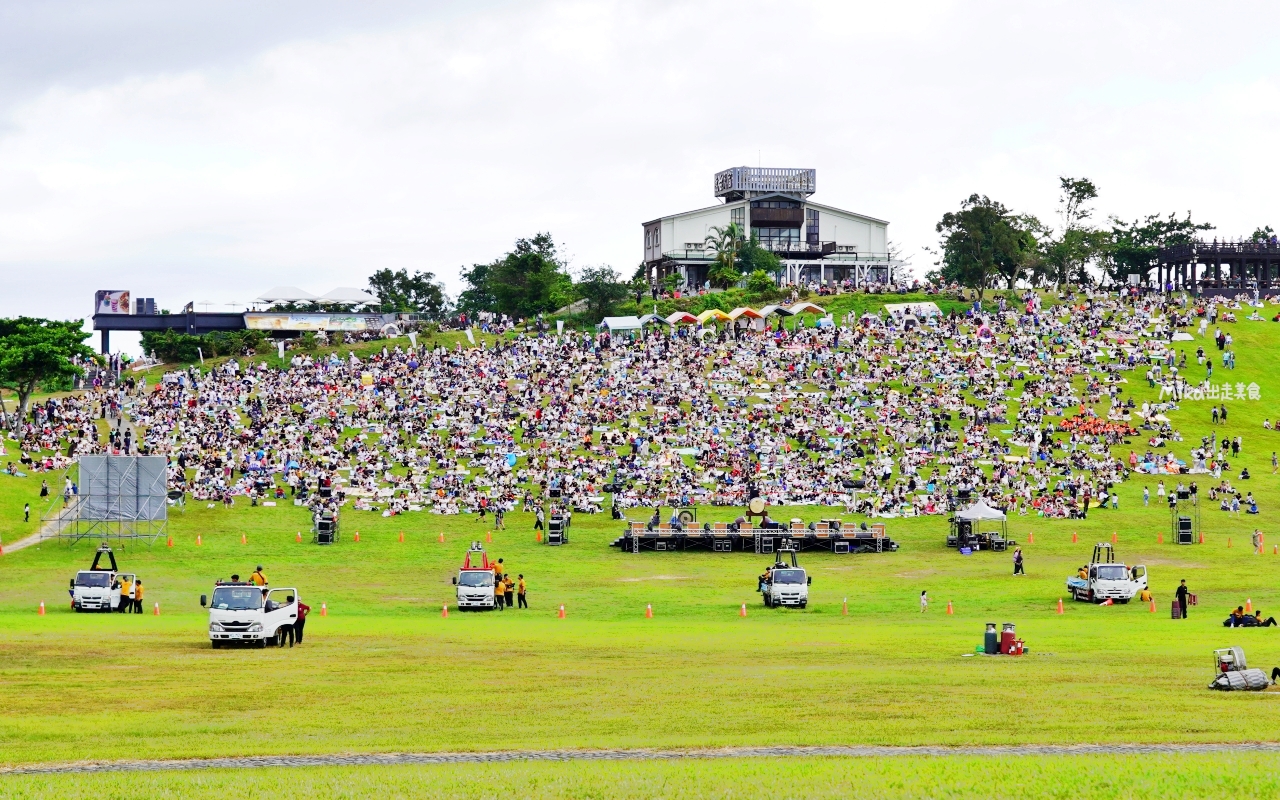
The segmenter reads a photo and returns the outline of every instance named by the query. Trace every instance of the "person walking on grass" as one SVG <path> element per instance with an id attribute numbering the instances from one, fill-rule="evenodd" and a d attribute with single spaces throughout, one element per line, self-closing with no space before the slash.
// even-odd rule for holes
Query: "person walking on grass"
<path id="1" fill-rule="evenodd" d="M 30 514 L 30 503 L 24 503 L 24 510 L 23 508 L 24 516 L 24 523 L 29 522 Z"/>
<path id="2" fill-rule="evenodd" d="M 526 582 L 523 574 L 519 574 L 518 579 L 517 592 L 518 604 L 518 608 L 528 609 L 526 598 Z"/>
<path id="3" fill-rule="evenodd" d="M 535 531 L 545 531 L 545 513 L 542 506 L 540 504 L 536 510 L 534 526 L 533 527 Z"/>
<path id="4" fill-rule="evenodd" d="M 1149 507 L 1150 491 L 1148 486 L 1144 486 L 1143 491 L 1143 503 L 1144 507 Z"/>
<path id="5" fill-rule="evenodd" d="M 1278 459 L 1276 451 L 1273 451 L 1271 458 L 1272 467 L 1273 469 L 1272 473 L 1273 475 L 1277 474 L 1277 470 L 1280 469 L 1280 459 Z"/>
<path id="6" fill-rule="evenodd" d="M 1015 549 L 1013 557 L 1013 573 L 1015 576 L 1021 574 L 1025 576 L 1022 549 L 1019 547 Z"/>
<path id="7" fill-rule="evenodd" d="M 920 597 L 920 612 L 924 614 L 927 610 L 929 599 L 928 600 L 927 590 L 922 590 Z"/>

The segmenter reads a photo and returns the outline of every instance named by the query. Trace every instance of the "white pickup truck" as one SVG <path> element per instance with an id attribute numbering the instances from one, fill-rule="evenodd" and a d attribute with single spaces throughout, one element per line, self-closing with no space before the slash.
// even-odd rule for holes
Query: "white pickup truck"
<path id="1" fill-rule="evenodd" d="M 495 608 L 495 578 L 492 565 L 488 560 L 482 545 L 475 541 L 465 556 L 463 565 L 453 580 L 456 590 L 456 601 L 458 610 L 491 610 Z M 472 560 L 473 555 L 480 556 L 480 564 L 476 565 Z"/>
<path id="2" fill-rule="evenodd" d="M 137 577 L 134 573 L 120 573 L 114 554 L 109 546 L 102 544 L 97 551 L 90 569 L 78 571 L 76 575 L 70 582 L 69 592 L 72 607 L 76 612 L 89 611 L 113 611 L 120 608 L 122 592 L 122 582 L 132 585 Z M 107 556 L 110 562 L 110 567 L 100 566 L 102 556 Z"/>
<path id="3" fill-rule="evenodd" d="M 214 650 L 225 644 L 245 643 L 264 648 L 270 643 L 280 645 L 285 637 L 286 629 L 297 621 L 299 594 L 296 588 L 267 588 L 244 582 L 219 582 L 215 584 L 211 601 L 206 595 L 200 595 L 201 606 L 209 609 L 208 635 Z"/>
<path id="4" fill-rule="evenodd" d="M 798 567 L 795 550 L 778 550 L 775 563 L 760 580 L 758 591 L 761 593 L 766 607 L 777 607 L 794 606 L 802 609 L 807 606 L 808 596 L 808 588 L 812 580 L 803 568 Z M 783 559 L 784 553 L 790 553 L 791 566 L 787 566 Z"/>
<path id="5" fill-rule="evenodd" d="M 1076 601 L 1103 603 L 1110 599 L 1113 603 L 1128 603 L 1140 592 L 1148 586 L 1146 566 L 1142 565 L 1129 566 L 1115 561 L 1114 547 L 1109 543 L 1100 543 L 1095 545 L 1091 561 L 1084 569 L 1087 577 L 1075 576 L 1068 578 L 1066 582 L 1067 589 Z"/>

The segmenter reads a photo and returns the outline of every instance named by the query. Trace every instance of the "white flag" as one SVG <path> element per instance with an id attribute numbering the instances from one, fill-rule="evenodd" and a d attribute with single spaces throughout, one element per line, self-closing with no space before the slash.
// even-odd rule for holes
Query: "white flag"
<path id="1" fill-rule="evenodd" d="M 473 345 L 475 344 L 475 340 L 472 329 L 467 328 L 465 332 L 469 342 Z"/>

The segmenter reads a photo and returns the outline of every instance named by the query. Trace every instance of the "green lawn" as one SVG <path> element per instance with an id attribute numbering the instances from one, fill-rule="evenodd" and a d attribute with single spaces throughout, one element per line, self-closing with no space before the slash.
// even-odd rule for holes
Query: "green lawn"
<path id="1" fill-rule="evenodd" d="M 470 518 L 420 514 L 391 519 L 347 511 L 342 544 L 326 549 L 294 541 L 310 524 L 302 508 L 189 508 L 169 521 L 174 547 L 130 545 L 119 554 L 122 567 L 139 573 L 163 616 L 75 615 L 67 607 L 66 580 L 91 561 L 93 545 L 45 544 L 0 558 L 0 763 L 298 753 L 794 744 L 925 744 L 1274 741 L 1280 738 L 1279 693 L 1209 693 L 1212 648 L 1242 644 L 1253 666 L 1280 666 L 1280 629 L 1224 630 L 1220 621 L 1246 599 L 1280 617 L 1280 529 L 1273 527 L 1280 496 L 1269 462 L 1280 435 L 1260 428 L 1280 391 L 1273 358 L 1280 326 L 1244 322 L 1234 326 L 1240 365 L 1214 378 L 1259 382 L 1262 401 L 1234 401 L 1226 433 L 1245 436 L 1244 463 L 1263 515 L 1234 517 L 1205 507 L 1206 545 L 1170 545 L 1168 509 L 1141 504 L 1141 479 L 1122 486 L 1119 511 L 1093 511 L 1086 522 L 1013 517 L 1010 532 L 1024 545 L 1029 576 L 1014 578 L 1008 553 L 961 556 L 944 546 L 944 517 L 888 521 L 899 553 L 802 557 L 815 578 L 808 610 L 764 610 L 753 584 L 766 559 L 742 554 L 623 554 L 606 546 L 621 530 L 605 516 L 577 515 L 567 548 L 536 545 L 528 515 L 511 514 L 489 550 L 530 581 L 530 611 L 440 616 L 454 591 L 449 581 L 471 539 L 483 539 L 489 528 Z M 256 771 L 251 778 L 215 771 L 182 774 L 0 778 L 0 795 L 76 797 L 104 788 L 109 796 L 185 796 L 236 793 L 347 796 L 527 795 L 531 797 L 756 796 L 772 780 L 803 787 L 802 796 L 1267 796 L 1275 793 L 1274 757 L 1089 757 L 986 759 L 639 762 Z M 304 646 L 290 650 L 211 650 L 198 598 L 218 578 L 248 571 L 261 562 L 275 585 L 296 586 L 314 610 Z M 1115 531 L 1122 560 L 1148 565 L 1158 612 L 1137 604 L 1104 608 L 1066 601 L 1066 615 L 1055 614 L 1065 578 Z M 0 538 L 10 543 L 23 533 L 21 505 L 36 500 L 40 477 L 0 477 Z M 986 622 L 1016 622 L 1032 653 L 1022 659 L 969 658 Z M 1172 417 L 1186 439 L 1175 448 L 1182 455 L 1209 430 L 1208 402 L 1187 402 Z M 1169 620 L 1171 593 L 1182 577 L 1201 598 L 1188 621 Z M 1255 557 L 1247 544 L 1255 526 L 1267 532 L 1267 554 Z M 700 519 L 731 519 L 736 509 L 702 509 Z M 828 516 L 817 509 L 791 509 L 778 516 Z M 934 599 L 928 614 L 917 612 L 922 588 Z"/>

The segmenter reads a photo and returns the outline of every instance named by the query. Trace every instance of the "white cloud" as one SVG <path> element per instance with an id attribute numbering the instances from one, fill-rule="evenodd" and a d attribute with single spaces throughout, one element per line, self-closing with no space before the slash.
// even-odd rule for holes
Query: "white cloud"
<path id="1" fill-rule="evenodd" d="M 457 290 L 456 267 L 498 256 L 516 237 L 550 229 L 578 264 L 608 263 L 628 273 L 639 259 L 642 220 L 712 202 L 711 173 L 742 162 L 818 168 L 821 201 L 889 219 L 891 237 L 911 250 L 934 243 L 933 222 L 975 190 L 1052 220 L 1058 175 L 1089 176 L 1102 188 L 1099 211 L 1128 217 L 1189 208 L 1227 234 L 1247 234 L 1270 214 L 1278 66 L 1266 32 L 1278 19 L 1271 5 L 1233 6 L 1230 14 L 1189 3 L 935 4 L 528 3 L 343 30 L 285 36 L 231 57 L 103 71 L 102 81 L 57 79 L 0 109 L 0 262 L 9 277 L 0 313 L 84 314 L 95 288 L 129 288 L 174 310 L 189 300 L 247 301 L 268 286 L 292 283 L 320 293 L 338 285 L 358 285 L 377 267 L 431 269 Z"/>

